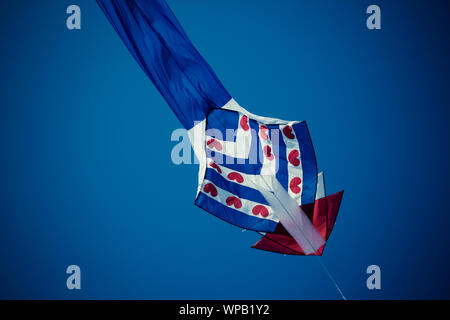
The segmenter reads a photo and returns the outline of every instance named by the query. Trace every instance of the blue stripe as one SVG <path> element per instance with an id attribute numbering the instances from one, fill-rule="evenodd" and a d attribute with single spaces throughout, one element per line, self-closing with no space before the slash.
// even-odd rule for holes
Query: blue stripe
<path id="1" fill-rule="evenodd" d="M 305 121 L 301 122 L 292 126 L 299 144 L 300 148 L 300 152 L 301 162 L 303 170 L 303 188 L 301 200 L 302 200 L 302 205 L 312 203 L 315 201 L 315 197 L 317 184 L 317 168 L 316 159 L 310 135 Z"/>
<path id="2" fill-rule="evenodd" d="M 218 164 L 227 168 L 231 170 L 240 172 L 248 174 L 260 174 L 262 165 L 257 158 L 257 164 L 250 164 L 248 159 L 235 158 L 223 155 L 223 154 L 216 151 L 213 151 L 207 148 L 206 151 L 207 157 L 211 158 Z M 252 148 L 254 144 L 256 149 L 258 144 L 252 142 Z"/>
<path id="3" fill-rule="evenodd" d="M 248 174 L 260 174 L 262 168 L 262 164 L 261 160 L 263 156 L 259 141 L 258 132 L 259 125 L 255 120 L 249 119 L 249 124 L 252 135 L 249 156 L 250 157 L 245 159 L 226 156 L 222 153 L 218 151 L 213 150 L 206 148 L 207 157 L 213 158 L 215 162 L 231 170 L 242 172 Z M 214 110 L 215 111 L 209 114 L 220 114 L 221 111 L 226 119 L 226 114 L 231 113 L 238 115 L 238 113 L 234 111 L 222 110 Z M 210 116 L 208 116 L 207 125 L 208 125 Z"/>
<path id="4" fill-rule="evenodd" d="M 218 187 L 238 196 L 240 198 L 250 200 L 259 203 L 263 204 L 268 205 L 267 201 L 265 199 L 259 191 L 255 189 L 228 180 L 220 174 L 214 169 L 208 168 L 206 171 L 205 178 L 211 182 Z"/>
<path id="5" fill-rule="evenodd" d="M 207 124 L 206 128 L 207 130 L 207 135 L 223 141 L 236 141 L 236 135 L 237 129 L 239 125 L 239 114 L 238 112 L 221 109 L 214 109 L 208 114 L 207 119 Z M 227 130 L 231 131 L 228 134 L 232 136 L 230 137 L 227 136 Z"/>
<path id="6" fill-rule="evenodd" d="M 210 197 L 206 195 L 202 192 L 200 192 L 195 202 L 196 205 L 214 215 L 232 224 L 246 229 L 251 230 L 262 232 L 274 232 L 276 228 L 277 223 L 271 220 L 259 218 L 245 214 L 241 212 L 231 208 L 223 205 Z"/>
<path id="7" fill-rule="evenodd" d="M 283 138 L 283 134 L 280 129 L 279 131 L 278 146 L 278 152 L 276 147 L 275 149 L 274 147 L 274 153 L 276 157 L 277 160 L 278 158 L 278 166 L 276 174 L 276 177 L 280 184 L 287 190 L 288 190 L 289 184 L 288 186 L 289 181 L 288 168 L 288 161 L 286 153 L 286 145 Z M 272 145 L 277 142 L 272 140 Z M 278 126 L 279 130 L 280 126 Z"/>
<path id="8" fill-rule="evenodd" d="M 206 118 L 206 114 L 213 108 L 220 108 L 229 101 L 231 97 L 207 63 L 194 47 L 190 41 L 172 12 L 164 0 L 97 0 L 97 2 L 135 59 L 160 92 L 183 125 L 187 129 L 193 128 L 194 121 L 200 121 Z"/>

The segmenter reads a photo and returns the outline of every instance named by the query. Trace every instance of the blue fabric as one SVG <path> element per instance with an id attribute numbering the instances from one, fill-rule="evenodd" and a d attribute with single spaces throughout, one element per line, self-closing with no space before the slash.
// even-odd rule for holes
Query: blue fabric
<path id="1" fill-rule="evenodd" d="M 215 109 L 210 112 L 207 118 L 207 134 L 217 139 L 225 141 L 236 141 L 236 135 L 234 134 L 238 124 L 239 120 L 239 113 L 232 111 Z M 234 130 L 232 131 L 227 134 L 227 130 Z"/>
<path id="2" fill-rule="evenodd" d="M 215 169 L 207 168 L 205 175 L 205 179 L 211 182 L 216 186 L 238 196 L 241 199 L 245 199 L 253 201 L 265 205 L 269 205 L 263 195 L 257 190 L 228 180 L 224 178 L 221 174 L 217 173 Z"/>
<path id="3" fill-rule="evenodd" d="M 131 53 L 165 99 L 185 128 L 189 129 L 194 126 L 194 122 L 203 120 L 211 109 L 221 107 L 232 98 L 207 63 L 194 47 L 190 41 L 172 12 L 164 0 L 97 0 L 97 2 Z"/>
<path id="4" fill-rule="evenodd" d="M 230 207 L 225 206 L 201 192 L 200 192 L 195 202 L 196 205 L 214 215 L 230 223 L 239 227 L 247 229 L 262 232 L 274 232 L 276 228 L 278 223 L 271 220 L 266 219 L 262 219 L 252 216 L 243 213 Z"/>
<path id="5" fill-rule="evenodd" d="M 303 189 L 301 198 L 302 202 L 300 203 L 305 204 L 314 203 L 315 199 L 317 184 L 317 166 L 315 154 L 312 143 L 309 131 L 305 121 L 294 125 L 292 127 L 294 131 L 300 147 L 300 157 L 302 165 L 303 171 Z"/>
<path id="6" fill-rule="evenodd" d="M 276 173 L 276 177 L 280 184 L 288 191 L 289 185 L 288 162 L 288 161 L 286 153 L 286 145 L 283 138 L 280 136 L 278 140 L 278 148 L 275 149 L 274 152 L 275 155 L 278 160 L 278 169 Z M 282 135 L 281 131 L 279 135 Z"/>

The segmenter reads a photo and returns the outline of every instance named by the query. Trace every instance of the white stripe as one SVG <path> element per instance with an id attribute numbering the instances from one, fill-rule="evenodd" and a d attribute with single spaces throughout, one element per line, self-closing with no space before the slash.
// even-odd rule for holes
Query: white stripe
<path id="1" fill-rule="evenodd" d="M 261 146 L 263 154 L 262 156 L 263 160 L 263 162 L 261 170 L 261 176 L 268 175 L 275 175 L 276 173 L 276 161 L 272 143 L 273 142 L 269 139 L 266 140 L 262 138 L 262 134 L 266 133 L 267 137 L 269 134 L 269 130 L 262 130 L 260 125 L 260 127 L 258 132 L 259 138 L 260 143 L 261 141 Z M 267 158 L 266 156 L 266 152 L 263 150 L 266 148 L 270 148 L 271 152 L 272 160 L 269 160 L 268 156 Z"/>
<path id="2" fill-rule="evenodd" d="M 265 177 L 268 185 L 272 186 L 272 193 L 266 190 L 261 188 L 260 191 L 273 209 L 276 216 L 284 227 L 300 246 L 307 255 L 316 252 L 325 242 L 325 241 L 315 228 L 305 213 L 290 196 L 274 176 L 271 177 Z"/>
<path id="3" fill-rule="evenodd" d="M 261 182 L 262 177 L 260 175 L 256 175 L 248 174 L 227 168 L 214 162 L 214 160 L 210 158 L 207 158 L 207 166 L 213 170 L 217 170 L 211 166 L 211 162 L 213 162 L 219 167 L 222 172 L 223 173 L 217 172 L 220 174 L 227 180 L 231 182 L 246 186 L 252 188 L 256 189 L 257 187 L 261 185 L 262 180 Z M 244 181 L 240 183 L 235 180 L 230 180 L 228 177 L 229 174 L 235 172 L 239 174 L 243 177 Z"/>
<path id="4" fill-rule="evenodd" d="M 294 131 L 292 129 L 292 133 L 295 137 L 294 139 L 290 139 L 284 135 L 283 129 L 287 126 L 291 126 L 295 123 L 291 122 L 285 126 L 280 126 L 281 133 L 284 142 L 286 146 L 286 153 L 288 177 L 288 194 L 296 201 L 298 205 L 301 205 L 301 197 L 303 190 L 303 172 L 301 159 L 300 148 L 297 138 Z M 290 184 L 291 180 L 295 178 L 295 177 L 299 177 L 301 179 L 300 188 L 300 193 L 295 193 L 291 191 Z M 289 158 L 289 154 L 296 149 L 299 153 L 298 159 L 300 160 L 299 166 L 295 166 L 290 163 Z"/>
<path id="5" fill-rule="evenodd" d="M 257 121 L 264 124 L 282 124 L 286 125 L 287 124 L 292 123 L 292 122 L 275 118 L 259 116 L 252 113 L 251 113 L 242 107 L 232 98 L 221 108 L 223 109 L 236 111 L 245 115 L 248 117 Z M 300 121 L 296 121 L 293 123 L 298 123 Z"/>
<path id="6" fill-rule="evenodd" d="M 205 141 L 205 137 L 206 119 L 197 123 L 192 128 L 188 130 L 188 134 L 194 153 L 197 158 L 199 162 L 198 183 L 197 191 L 196 196 L 200 191 L 201 187 L 206 170 L 206 158 Z"/>
<path id="7" fill-rule="evenodd" d="M 325 197 L 326 195 L 325 189 L 324 176 L 323 172 L 320 172 L 317 177 L 317 182 L 316 195 L 315 200 L 317 200 Z"/>

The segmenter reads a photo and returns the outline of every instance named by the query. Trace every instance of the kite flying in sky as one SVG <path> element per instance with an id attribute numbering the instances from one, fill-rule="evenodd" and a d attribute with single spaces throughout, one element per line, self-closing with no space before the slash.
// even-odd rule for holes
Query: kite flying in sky
<path id="1" fill-rule="evenodd" d="M 321 255 L 336 220 L 343 192 L 326 196 L 323 173 L 318 173 L 315 154 L 306 122 L 290 121 L 258 116 L 249 112 L 238 104 L 226 90 L 211 68 L 194 47 L 164 0 L 97 0 L 99 5 L 133 56 L 163 96 L 188 133 L 195 154 L 199 161 L 199 183 L 195 204 L 210 213 L 236 226 L 257 232 L 264 236 L 252 248 L 293 255 Z"/>

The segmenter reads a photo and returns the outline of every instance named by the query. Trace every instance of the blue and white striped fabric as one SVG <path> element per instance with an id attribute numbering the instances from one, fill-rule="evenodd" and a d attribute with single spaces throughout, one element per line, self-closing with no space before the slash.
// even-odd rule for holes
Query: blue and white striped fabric
<path id="1" fill-rule="evenodd" d="M 317 180 L 316 161 L 306 122 L 288 121 L 263 117 L 252 114 L 237 104 L 218 79 L 210 67 L 193 46 L 170 9 L 163 0 L 96 0 L 125 44 L 144 71 L 161 93 L 180 121 L 187 130 L 200 165 L 196 205 L 224 220 L 243 228 L 264 232 L 274 232 L 279 220 L 268 200 L 261 192 L 261 188 L 271 191 L 274 186 L 273 181 L 281 185 L 297 205 L 314 203 Z M 234 131 L 231 136 L 227 136 L 227 131 Z"/>
<path id="2" fill-rule="evenodd" d="M 222 108 L 214 110 L 208 116 L 206 122 L 206 167 L 196 201 L 196 205 L 226 221 L 243 228 L 263 232 L 274 232 L 279 220 L 263 194 L 260 193 L 261 188 L 271 190 L 271 182 L 267 177 L 274 176 L 298 205 L 314 202 L 317 182 L 317 172 L 316 161 L 308 129 L 305 122 L 290 122 L 252 115 L 233 101 Z M 235 134 L 227 137 L 226 130 L 234 129 Z M 210 130 L 215 136 L 209 135 Z"/>

